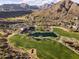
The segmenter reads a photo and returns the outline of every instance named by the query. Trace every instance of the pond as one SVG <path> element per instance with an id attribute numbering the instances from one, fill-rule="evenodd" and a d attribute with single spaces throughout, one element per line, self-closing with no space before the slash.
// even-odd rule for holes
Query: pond
<path id="1" fill-rule="evenodd" d="M 58 37 L 56 33 L 52 32 L 33 32 L 29 34 L 30 36 L 39 37 L 39 36 L 44 37 Z"/>

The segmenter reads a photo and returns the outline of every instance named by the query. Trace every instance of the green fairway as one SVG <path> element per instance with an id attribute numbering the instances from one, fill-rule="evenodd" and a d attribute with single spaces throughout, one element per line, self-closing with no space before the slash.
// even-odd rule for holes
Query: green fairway
<path id="1" fill-rule="evenodd" d="M 3 35 L 0 31 L 0 37 Z"/>
<path id="2" fill-rule="evenodd" d="M 66 36 L 67 37 L 79 39 L 79 33 L 71 32 L 67 32 L 59 28 L 54 28 L 54 32 L 58 33 L 60 36 Z"/>
<path id="3" fill-rule="evenodd" d="M 15 35 L 9 39 L 10 43 L 15 43 L 13 44 L 17 47 L 22 47 L 28 49 L 32 48 L 36 48 L 37 50 L 37 54 L 40 59 L 79 59 L 79 55 L 75 54 L 75 53 L 64 46 L 59 43 L 55 41 L 54 42 L 54 38 L 52 42 L 52 40 L 44 40 L 38 41 L 34 40 L 31 38 L 27 37 L 27 35 Z"/>

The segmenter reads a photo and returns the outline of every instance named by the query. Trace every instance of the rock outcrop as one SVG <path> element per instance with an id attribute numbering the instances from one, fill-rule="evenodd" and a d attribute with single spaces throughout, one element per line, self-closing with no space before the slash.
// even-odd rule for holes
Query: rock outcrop
<path id="1" fill-rule="evenodd" d="M 52 5 L 51 8 L 45 9 L 45 10 L 36 11 L 36 12 L 34 12 L 34 13 L 30 14 L 31 15 L 31 17 L 29 15 L 28 20 L 31 20 L 31 19 L 29 19 L 29 18 L 32 18 L 32 20 L 36 21 L 35 20 L 40 20 L 43 23 L 43 21 L 46 23 L 46 22 L 51 21 L 51 26 L 53 24 L 53 25 L 62 26 L 67 28 L 72 28 L 72 26 L 76 24 L 76 20 L 78 20 L 79 21 L 78 19 L 79 19 L 79 4 L 76 3 L 70 0 L 61 0 L 61 1 L 59 1 L 58 3 Z M 38 22 L 38 23 L 40 23 Z M 27 17 L 27 16 L 26 16 Z M 32 17 L 33 17 L 33 18 Z M 49 23 L 50 23 L 50 22 Z"/>

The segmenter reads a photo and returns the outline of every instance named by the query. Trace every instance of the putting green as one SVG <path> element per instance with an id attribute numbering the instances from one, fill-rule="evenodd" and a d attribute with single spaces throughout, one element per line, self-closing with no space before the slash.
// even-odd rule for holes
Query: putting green
<path id="1" fill-rule="evenodd" d="M 79 33 L 73 32 L 67 32 L 59 28 L 54 28 L 54 32 L 55 32 L 61 36 L 66 36 L 67 37 L 79 39 Z"/>

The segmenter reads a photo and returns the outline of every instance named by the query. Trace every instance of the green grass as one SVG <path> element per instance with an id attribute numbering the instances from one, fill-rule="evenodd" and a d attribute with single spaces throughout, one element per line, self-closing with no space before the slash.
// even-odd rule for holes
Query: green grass
<path id="1" fill-rule="evenodd" d="M 17 20 L 14 18 L 5 18 L 5 20 Z"/>
<path id="2" fill-rule="evenodd" d="M 14 35 L 14 36 L 9 39 L 9 40 L 12 45 L 13 42 L 15 46 L 18 47 L 22 47 L 28 49 L 32 48 L 36 48 L 37 50 L 37 54 L 40 59 L 79 59 L 79 55 L 76 54 L 72 51 L 67 48 L 61 44 L 55 41 L 47 40 L 43 41 L 45 40 L 39 41 L 37 41 L 30 38 L 25 35 Z"/>
<path id="3" fill-rule="evenodd" d="M 2 34 L 0 31 L 0 36 L 1 38 Z"/>
<path id="4" fill-rule="evenodd" d="M 67 37 L 79 39 L 79 33 L 73 32 L 67 32 L 59 28 L 54 28 L 54 32 L 58 33 L 60 36 L 66 36 Z"/>
<path id="5" fill-rule="evenodd" d="M 6 21 L 16 20 L 16 18 L 0 18 L 2 20 L 8 20 Z"/>

